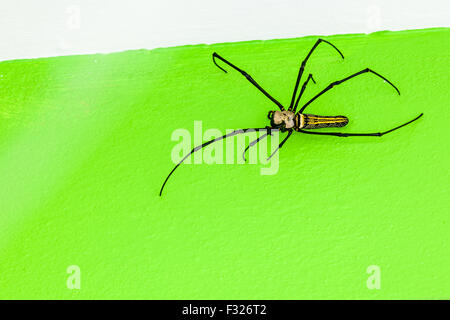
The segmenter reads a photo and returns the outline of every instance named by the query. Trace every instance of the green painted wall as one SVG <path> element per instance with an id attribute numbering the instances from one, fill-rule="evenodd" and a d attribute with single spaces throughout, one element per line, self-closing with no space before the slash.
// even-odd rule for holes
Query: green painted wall
<path id="1" fill-rule="evenodd" d="M 345 132 L 370 132 L 389 129 L 424 112 L 424 117 L 415 123 L 385 137 L 338 138 L 295 134 L 280 152 L 278 175 L 260 175 L 261 165 L 182 165 L 170 180 L 162 198 L 157 195 L 162 182 L 172 167 L 171 150 L 178 143 L 170 140 L 173 130 L 184 127 L 193 133 L 193 120 L 203 120 L 203 128 L 233 129 L 268 125 L 266 115 L 275 106 L 235 72 L 223 73 L 212 64 L 211 53 L 216 51 L 253 75 L 269 91 L 287 105 L 299 64 L 317 37 L 295 39 L 192 46 L 116 53 L 0 62 L 0 298 L 97 298 L 200 299 L 399 298 L 450 298 L 449 155 L 450 28 L 423 30 L 326 37 L 343 51 L 344 61 L 329 47 L 322 44 L 310 59 L 307 72 L 313 72 L 317 83 L 307 88 L 306 99 L 329 83 L 369 66 L 392 80 L 402 91 L 401 97 L 381 80 L 367 74 L 336 88 L 312 104 L 307 112 L 332 115 L 343 114 L 351 118 Z M 81 290 L 69 290 L 66 284 L 70 264 L 81 268 Z M 381 268 L 381 290 L 369 290 L 366 285 L 370 264 Z"/>

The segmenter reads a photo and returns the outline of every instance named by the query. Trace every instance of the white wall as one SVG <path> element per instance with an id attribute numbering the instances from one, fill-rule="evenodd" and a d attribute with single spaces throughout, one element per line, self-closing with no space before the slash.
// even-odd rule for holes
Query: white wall
<path id="1" fill-rule="evenodd" d="M 297 37 L 305 35 L 321 35 L 341 33 L 366 33 L 381 30 L 395 30 L 450 26 L 450 0 L 343 0 L 339 1 L 311 0 L 306 1 L 282 0 L 184 0 L 42 0 L 38 1 L 26 0 L 1 0 L 0 10 L 0 60 L 76 54 L 119 51 L 129 49 L 150 48 L 188 44 L 223 42 L 246 40 Z"/>

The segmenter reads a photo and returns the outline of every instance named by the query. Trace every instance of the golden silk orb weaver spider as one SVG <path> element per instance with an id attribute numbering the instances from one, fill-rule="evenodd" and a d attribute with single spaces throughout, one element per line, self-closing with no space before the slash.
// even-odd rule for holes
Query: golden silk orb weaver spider
<path id="1" fill-rule="evenodd" d="M 372 74 L 381 79 L 394 88 L 400 96 L 400 91 L 393 83 L 383 76 L 368 67 L 339 80 L 332 82 L 326 87 L 311 98 L 297 111 L 300 100 L 310 80 L 316 83 L 311 72 L 300 88 L 300 83 L 308 60 L 320 43 L 326 43 L 336 50 L 343 60 L 344 56 L 338 48 L 331 43 L 323 39 L 318 39 L 313 46 L 301 64 L 298 73 L 289 107 L 287 109 L 276 99 L 264 89 L 245 71 L 241 69 L 215 52 L 213 53 L 212 58 L 215 65 L 224 72 L 228 72 L 216 62 L 219 60 L 240 73 L 255 87 L 276 105 L 278 106 L 279 110 L 270 110 L 267 116 L 270 121 L 270 125 L 262 128 L 253 128 L 239 129 L 222 136 L 206 142 L 195 147 L 178 162 L 166 178 L 160 190 L 160 197 L 168 180 L 173 173 L 190 155 L 215 142 L 235 135 L 252 131 L 266 130 L 266 132 L 250 143 L 245 149 L 243 153 L 244 161 L 246 151 L 266 137 L 271 134 L 271 130 L 278 130 L 282 132 L 287 132 L 287 135 L 269 157 L 269 160 L 285 143 L 294 131 L 305 134 L 322 135 L 327 135 L 339 137 L 349 137 L 364 136 L 379 137 L 403 127 L 419 119 L 424 114 L 422 113 L 411 120 L 393 128 L 382 132 L 368 133 L 353 133 L 309 131 L 314 129 L 338 127 L 345 127 L 348 123 L 348 118 L 344 116 L 324 116 L 304 113 L 305 109 L 314 101 L 333 88 L 347 81 L 365 73 Z"/>

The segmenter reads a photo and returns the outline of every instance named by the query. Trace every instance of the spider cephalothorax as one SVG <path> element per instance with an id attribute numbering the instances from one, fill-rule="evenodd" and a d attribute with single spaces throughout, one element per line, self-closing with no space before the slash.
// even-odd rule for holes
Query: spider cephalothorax
<path id="1" fill-rule="evenodd" d="M 278 129 L 283 132 L 288 130 L 294 128 L 295 124 L 294 117 L 295 119 L 295 113 L 289 110 L 285 110 L 281 111 L 270 111 L 268 115 L 268 117 L 270 121 L 271 127 L 274 128 Z"/>

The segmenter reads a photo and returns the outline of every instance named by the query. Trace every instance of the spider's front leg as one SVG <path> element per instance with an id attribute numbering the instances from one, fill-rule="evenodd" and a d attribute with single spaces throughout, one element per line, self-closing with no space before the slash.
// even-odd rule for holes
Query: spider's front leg
<path id="1" fill-rule="evenodd" d="M 214 64 L 220 69 L 226 73 L 228 72 L 223 68 L 218 65 L 216 61 L 216 58 L 222 61 L 228 65 L 232 68 L 239 72 L 254 86 L 268 98 L 278 106 L 281 111 L 284 111 L 285 109 L 281 103 L 273 97 L 255 81 L 251 75 L 250 75 L 245 71 L 236 66 L 224 58 L 219 55 L 215 52 L 214 52 L 212 56 Z"/>
<path id="2" fill-rule="evenodd" d="M 292 111 L 294 107 L 294 105 L 295 99 L 300 82 L 303 73 L 307 62 L 310 57 L 319 44 L 323 42 L 331 46 L 339 53 L 343 60 L 345 58 L 344 57 L 340 50 L 335 46 L 331 43 L 323 39 L 318 39 L 302 62 L 299 69 L 298 74 L 294 88 L 293 93 L 291 100 L 291 102 L 288 110 Z M 301 91 L 300 96 L 302 93 Z"/>

